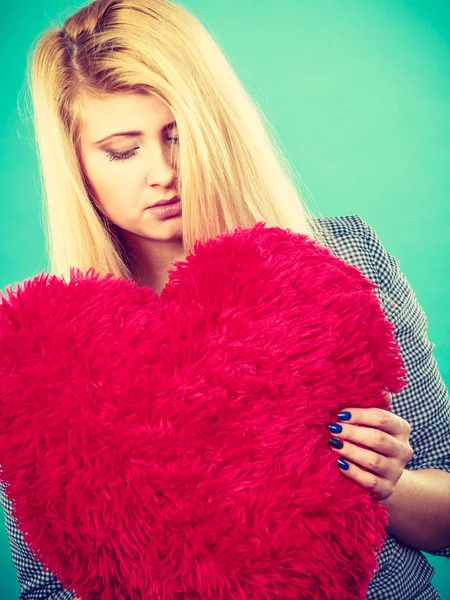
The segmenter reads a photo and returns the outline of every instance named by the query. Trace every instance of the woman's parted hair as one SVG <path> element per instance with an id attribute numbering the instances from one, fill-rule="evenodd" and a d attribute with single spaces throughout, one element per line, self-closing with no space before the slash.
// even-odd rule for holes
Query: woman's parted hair
<path id="1" fill-rule="evenodd" d="M 192 252 L 196 240 L 205 240 L 240 226 L 249 227 L 259 221 L 313 236 L 310 220 L 304 203 L 294 181 L 295 174 L 275 141 L 270 124 L 248 94 L 211 36 L 197 19 L 185 9 L 167 0 L 96 0 L 66 19 L 62 27 L 48 29 L 38 41 L 33 53 L 29 73 L 33 107 L 33 119 L 44 193 L 44 217 L 51 272 L 68 278 L 72 266 L 85 270 L 92 267 L 103 275 L 107 273 L 134 279 L 125 248 L 121 245 L 116 227 L 101 214 L 91 196 L 82 165 L 79 142 L 83 119 L 83 96 L 101 98 L 116 93 L 145 93 L 155 95 L 170 108 L 177 123 L 179 145 L 175 168 L 179 194 L 183 201 L 182 227 L 185 253 Z"/>

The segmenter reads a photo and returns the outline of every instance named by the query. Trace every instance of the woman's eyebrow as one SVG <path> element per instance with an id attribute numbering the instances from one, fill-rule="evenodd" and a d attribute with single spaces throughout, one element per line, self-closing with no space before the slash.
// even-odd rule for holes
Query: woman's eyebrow
<path id="1" fill-rule="evenodd" d="M 145 135 L 142 131 L 138 130 L 131 130 L 133 131 L 119 132 L 111 134 L 100 140 L 94 143 L 98 145 L 114 137 L 132 137 Z M 164 132 L 176 125 L 176 121 L 172 121 L 162 127 L 161 131 Z"/>

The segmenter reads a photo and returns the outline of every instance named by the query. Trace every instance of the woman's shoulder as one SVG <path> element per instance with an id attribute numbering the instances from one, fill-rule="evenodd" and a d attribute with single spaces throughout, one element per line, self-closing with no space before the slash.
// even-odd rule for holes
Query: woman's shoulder
<path id="1" fill-rule="evenodd" d="M 358 215 L 347 215 L 345 216 L 315 218 L 310 222 L 319 242 L 330 249 L 334 255 L 357 267 L 370 279 L 378 284 L 389 284 L 390 275 L 398 269 L 399 260 L 387 252 L 374 229 Z"/>
<path id="2" fill-rule="evenodd" d="M 311 220 L 314 228 L 319 230 L 325 237 L 333 238 L 355 236 L 364 238 L 367 233 L 368 224 L 358 215 L 342 215 L 344 216 L 318 217 Z"/>
<path id="3" fill-rule="evenodd" d="M 370 246 L 368 246 L 374 237 L 378 239 L 377 235 L 372 227 L 358 215 L 347 215 L 343 216 L 325 217 L 312 219 L 311 223 L 313 230 L 317 236 L 319 241 L 328 246 L 333 250 L 345 251 L 349 251 L 354 248 L 369 250 Z"/>

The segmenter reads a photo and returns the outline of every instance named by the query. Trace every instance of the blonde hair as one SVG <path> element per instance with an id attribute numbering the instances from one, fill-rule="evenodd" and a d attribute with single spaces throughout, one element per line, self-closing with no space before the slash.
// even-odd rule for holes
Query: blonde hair
<path id="1" fill-rule="evenodd" d="M 249 227 L 259 221 L 313 236 L 309 214 L 294 182 L 295 174 L 269 131 L 271 127 L 258 107 L 246 91 L 212 37 L 195 17 L 182 7 L 166 0 L 96 0 L 66 19 L 61 28 L 51 27 L 39 40 L 33 53 L 29 75 L 34 114 L 33 119 L 44 194 L 44 218 L 51 272 L 67 277 L 72 266 L 85 270 L 92 267 L 101 274 L 112 273 L 116 276 L 134 278 L 125 250 L 119 242 L 116 229 L 99 211 L 91 197 L 80 159 L 79 141 L 83 118 L 83 96 L 101 98 L 114 93 L 139 92 L 156 95 L 170 108 L 176 121 L 179 139 L 179 154 L 176 167 L 179 194 L 183 203 L 182 228 L 185 253 L 192 252 L 196 240 L 205 240 L 240 226 Z"/>

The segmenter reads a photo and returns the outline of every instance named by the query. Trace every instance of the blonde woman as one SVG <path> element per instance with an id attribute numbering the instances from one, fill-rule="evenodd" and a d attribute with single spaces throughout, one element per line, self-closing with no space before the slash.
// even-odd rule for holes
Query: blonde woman
<path id="1" fill-rule="evenodd" d="M 260 221 L 308 234 L 357 267 L 378 285 L 378 295 L 388 318 L 393 322 L 408 372 L 409 385 L 392 400 L 392 412 L 344 405 L 336 423 L 330 423 L 330 452 L 334 451 L 341 474 L 370 490 L 390 509 L 389 537 L 368 592 L 367 599 L 439 599 L 430 582 L 434 570 L 419 550 L 450 556 L 450 413 L 447 391 L 439 374 L 428 339 L 426 319 L 395 258 L 386 252 L 372 228 L 356 216 L 315 219 L 307 213 L 287 163 L 267 131 L 269 126 L 242 86 L 212 38 L 190 12 L 167 0 L 97 0 L 67 19 L 61 28 L 50 29 L 39 41 L 33 55 L 30 76 L 38 149 L 44 186 L 48 246 L 52 272 L 68 278 L 71 265 L 128 278 L 159 293 L 167 282 L 169 269 L 191 251 L 196 240 L 204 240 L 239 226 L 251 226 Z M 21 589 L 21 599 L 68 599 L 74 596 L 32 557 L 11 513 L 11 503 L 2 489 L 8 535 Z"/>

